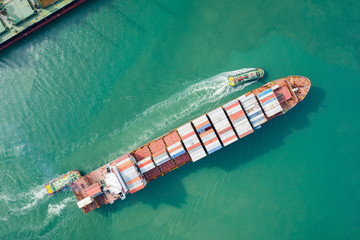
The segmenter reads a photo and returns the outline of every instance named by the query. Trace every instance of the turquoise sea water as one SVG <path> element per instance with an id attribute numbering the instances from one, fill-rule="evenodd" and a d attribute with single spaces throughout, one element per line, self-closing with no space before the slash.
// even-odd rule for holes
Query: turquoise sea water
<path id="1" fill-rule="evenodd" d="M 227 1 L 173 1 L 157 0 L 141 1 L 91 0 L 28 37 L 0 53 L 0 239 L 295 239 L 360 239 L 360 158 L 359 139 L 360 41 L 359 1 Z M 146 188 L 122 201 L 103 207 L 85 215 L 77 207 L 73 194 L 69 191 L 49 197 L 45 191 L 44 184 L 70 170 L 78 170 L 85 174 L 139 146 L 236 97 L 265 83 L 289 75 L 302 75 L 311 79 L 312 87 L 306 99 L 285 115 L 272 120 L 255 133 L 195 163 L 190 163 L 148 184 Z M 245 88 L 229 89 L 220 73 L 244 67 L 263 67 L 267 73 L 265 79 Z"/>

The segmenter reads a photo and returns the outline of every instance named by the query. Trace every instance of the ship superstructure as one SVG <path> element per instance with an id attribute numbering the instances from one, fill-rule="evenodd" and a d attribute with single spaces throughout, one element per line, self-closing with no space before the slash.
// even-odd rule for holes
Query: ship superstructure
<path id="1" fill-rule="evenodd" d="M 0 51 L 13 43 L 26 36 L 37 29 L 58 17 L 86 0 L 0 0 Z"/>
<path id="2" fill-rule="evenodd" d="M 125 199 L 127 194 L 136 192 L 144 188 L 147 183 L 189 162 L 195 162 L 216 151 L 250 134 L 261 127 L 265 123 L 275 117 L 284 114 L 298 103 L 303 100 L 310 88 L 311 84 L 309 79 L 299 76 L 291 76 L 270 82 L 231 101 L 197 118 L 145 145 L 136 149 L 71 183 L 72 190 L 76 196 L 78 207 L 87 213 L 105 204 L 112 203 L 118 199 Z"/>

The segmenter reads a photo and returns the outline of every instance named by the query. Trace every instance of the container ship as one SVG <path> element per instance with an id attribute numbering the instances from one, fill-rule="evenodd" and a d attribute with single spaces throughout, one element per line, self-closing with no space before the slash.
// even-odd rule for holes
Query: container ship
<path id="1" fill-rule="evenodd" d="M 250 82 L 256 81 L 260 79 L 264 76 L 264 70 L 261 68 L 248 68 L 244 69 L 241 70 L 244 70 L 234 75 L 228 77 L 228 79 L 230 86 L 235 87 L 235 86 L 244 84 Z"/>
<path id="2" fill-rule="evenodd" d="M 60 16 L 80 4 L 87 0 L 0 0 L 0 51 L 17 41 L 31 33 L 37 29 Z"/>
<path id="3" fill-rule="evenodd" d="M 300 76 L 291 76 L 270 82 L 223 105 L 140 147 L 80 178 L 71 183 L 70 186 L 77 200 L 77 205 L 85 214 L 105 204 L 111 204 L 118 199 L 124 200 L 127 194 L 132 194 L 142 189 L 151 181 L 189 162 L 195 162 L 236 141 L 252 133 L 273 118 L 284 114 L 291 109 L 307 95 L 311 85 L 310 79 Z"/>

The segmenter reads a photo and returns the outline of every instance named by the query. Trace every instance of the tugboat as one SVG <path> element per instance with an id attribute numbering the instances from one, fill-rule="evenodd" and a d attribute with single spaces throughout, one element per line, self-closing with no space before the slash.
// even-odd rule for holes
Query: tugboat
<path id="1" fill-rule="evenodd" d="M 264 75 L 264 70 L 261 68 L 252 68 L 247 71 L 242 73 L 241 73 L 228 77 L 229 82 L 230 86 L 235 87 L 233 86 L 241 85 L 245 83 L 255 81 L 261 79 Z"/>
<path id="2" fill-rule="evenodd" d="M 64 188 L 69 186 L 69 184 L 78 179 L 81 177 L 80 173 L 77 171 L 72 171 L 65 174 L 59 178 L 54 180 L 51 182 L 45 185 L 45 189 L 46 188 L 49 195 L 51 195 L 59 191 Z"/>

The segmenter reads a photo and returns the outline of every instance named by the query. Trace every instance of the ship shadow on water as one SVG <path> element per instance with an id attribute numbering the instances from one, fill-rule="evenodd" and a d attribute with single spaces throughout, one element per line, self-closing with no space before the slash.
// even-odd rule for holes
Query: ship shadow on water
<path id="1" fill-rule="evenodd" d="M 286 137 L 294 133 L 294 130 L 299 131 L 305 129 L 310 125 L 309 114 L 314 113 L 318 113 L 326 94 L 323 88 L 312 86 L 308 96 L 304 100 L 283 116 L 274 119 L 267 123 L 260 129 L 254 133 L 202 159 L 195 163 L 190 163 L 183 166 L 164 176 L 149 183 L 146 188 L 133 195 L 130 194 L 125 201 L 117 201 L 113 204 L 104 206 L 97 210 L 98 214 L 108 215 L 114 212 L 119 212 L 138 203 L 142 203 L 156 209 L 163 204 L 172 206 L 176 208 L 180 208 L 186 203 L 188 195 L 181 179 L 195 173 L 205 168 L 218 168 L 228 172 L 239 168 L 243 165 L 258 158 L 283 145 Z"/>
<path id="2" fill-rule="evenodd" d="M 108 4 L 112 7 L 109 8 L 110 10 L 111 11 L 121 19 L 123 19 L 127 22 L 126 23 L 132 26 L 142 32 L 146 32 L 146 29 L 144 28 L 130 17 L 125 13 L 123 11 L 119 11 L 114 4 L 110 3 Z"/>

